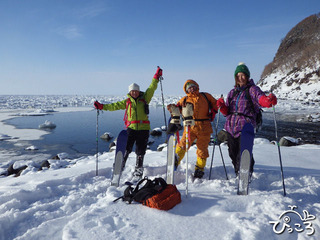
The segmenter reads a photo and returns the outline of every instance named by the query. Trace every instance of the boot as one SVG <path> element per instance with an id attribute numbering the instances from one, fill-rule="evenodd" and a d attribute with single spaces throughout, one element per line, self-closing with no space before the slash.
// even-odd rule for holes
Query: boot
<path id="1" fill-rule="evenodd" d="M 135 183 L 139 182 L 142 178 L 143 174 L 143 167 L 135 167 L 135 170 L 132 175 L 133 176 L 132 178 L 132 182 Z"/>
<path id="2" fill-rule="evenodd" d="M 198 178 L 201 179 L 203 177 L 204 173 L 203 169 L 198 168 L 196 167 L 194 174 L 194 178 Z"/>
<path id="3" fill-rule="evenodd" d="M 135 170 L 132 175 L 134 176 L 132 177 L 136 177 L 141 179 L 143 174 L 143 167 L 138 168 L 137 166 L 135 169 Z"/>
<path id="4" fill-rule="evenodd" d="M 135 171 L 134 171 L 132 175 L 133 175 L 132 182 L 137 182 L 142 179 L 143 173 L 143 162 L 144 156 L 142 155 L 138 155 L 136 161 Z"/>

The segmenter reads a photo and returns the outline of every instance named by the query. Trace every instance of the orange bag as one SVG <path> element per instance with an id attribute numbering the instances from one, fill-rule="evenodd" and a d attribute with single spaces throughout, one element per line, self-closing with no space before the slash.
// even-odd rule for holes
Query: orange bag
<path id="1" fill-rule="evenodd" d="M 150 198 L 146 199 L 142 204 L 152 208 L 155 208 L 161 210 L 169 210 L 181 202 L 181 195 L 175 185 L 169 184 L 168 184 L 164 190 L 162 192 L 155 195 Z"/>

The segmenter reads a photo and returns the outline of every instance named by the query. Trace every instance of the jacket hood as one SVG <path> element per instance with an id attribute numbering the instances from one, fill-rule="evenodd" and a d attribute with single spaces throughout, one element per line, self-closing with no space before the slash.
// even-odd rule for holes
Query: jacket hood
<path id="1" fill-rule="evenodd" d="M 186 91 L 186 85 L 189 83 L 195 84 L 196 85 L 198 89 L 197 92 L 199 92 L 199 86 L 197 82 L 191 79 L 188 79 L 185 83 L 183 87 L 184 92 L 187 94 L 189 93 Z"/>

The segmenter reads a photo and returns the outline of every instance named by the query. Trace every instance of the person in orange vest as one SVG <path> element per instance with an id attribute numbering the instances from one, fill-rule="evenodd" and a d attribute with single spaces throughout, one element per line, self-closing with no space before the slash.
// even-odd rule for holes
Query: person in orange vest
<path id="1" fill-rule="evenodd" d="M 102 104 L 97 101 L 95 101 L 94 105 L 96 109 L 108 111 L 122 110 L 126 109 L 124 118 L 125 124 L 127 128 L 128 137 L 124 159 L 122 169 L 124 169 L 127 160 L 129 155 L 132 151 L 134 143 L 136 144 L 136 163 L 135 170 L 132 176 L 137 179 L 142 178 L 143 172 L 143 162 L 146 151 L 149 135 L 150 126 L 150 122 L 148 117 L 149 111 L 148 105 L 150 102 L 158 85 L 159 79 L 162 75 L 162 70 L 159 66 L 156 72 L 148 89 L 144 92 L 140 91 L 139 85 L 133 82 L 129 87 L 129 92 L 126 99 L 114 103 L 108 104 Z"/>
<path id="2" fill-rule="evenodd" d="M 171 112 L 172 119 L 176 119 L 180 117 L 181 112 L 184 120 L 184 131 L 181 139 L 176 148 L 175 163 L 175 168 L 177 168 L 184 156 L 187 150 L 186 147 L 186 127 L 190 126 L 189 135 L 189 147 L 196 139 L 197 151 L 196 150 L 197 158 L 194 175 L 195 178 L 202 178 L 204 174 L 204 170 L 207 158 L 209 157 L 208 147 L 210 140 L 210 136 L 213 131 L 210 120 L 215 118 L 214 117 L 218 109 L 216 104 L 216 100 L 210 93 L 199 92 L 199 84 L 195 81 L 190 79 L 185 82 L 183 89 L 187 95 L 179 100 L 177 104 L 168 104 L 167 109 Z M 177 125 L 174 129 L 178 129 Z M 176 111 L 178 107 L 179 111 Z"/>

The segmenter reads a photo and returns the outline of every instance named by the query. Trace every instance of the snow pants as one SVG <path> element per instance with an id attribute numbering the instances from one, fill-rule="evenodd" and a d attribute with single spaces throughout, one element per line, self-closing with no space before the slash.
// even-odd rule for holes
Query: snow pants
<path id="1" fill-rule="evenodd" d="M 212 132 L 211 123 L 207 121 L 200 124 L 196 124 L 195 126 L 190 127 L 189 134 L 189 149 L 191 145 L 196 139 L 197 152 L 196 153 L 198 158 L 205 159 L 209 157 L 208 147 L 210 140 L 210 136 Z M 183 134 L 183 135 L 178 146 L 183 149 L 186 150 L 186 129 L 185 127 Z"/>
<path id="2" fill-rule="evenodd" d="M 228 146 L 228 150 L 230 158 L 231 158 L 235 173 L 238 174 L 240 168 L 241 148 L 241 134 L 238 138 L 234 138 L 230 133 L 227 133 L 228 138 L 227 142 Z M 253 172 L 253 169 L 255 161 L 254 160 L 252 156 L 252 159 L 250 167 L 250 172 Z"/>
<path id="3" fill-rule="evenodd" d="M 127 153 L 131 153 L 133 148 L 134 143 L 136 143 L 136 147 L 135 152 L 137 156 L 144 156 L 146 152 L 149 135 L 149 130 L 134 130 L 130 128 L 127 129 L 128 136 L 126 148 Z"/>

